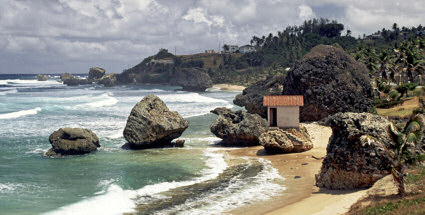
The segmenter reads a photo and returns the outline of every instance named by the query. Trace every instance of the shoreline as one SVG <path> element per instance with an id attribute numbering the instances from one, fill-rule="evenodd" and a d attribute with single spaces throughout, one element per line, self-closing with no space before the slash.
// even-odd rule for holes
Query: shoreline
<path id="1" fill-rule="evenodd" d="M 367 189 L 359 190 L 331 190 L 320 188 L 315 186 L 315 174 L 319 174 L 323 159 L 326 155 L 326 149 L 332 130 L 328 127 L 318 125 L 314 123 L 302 124 L 307 128 L 315 148 L 308 151 L 300 153 L 270 155 L 266 154 L 262 146 L 258 146 L 226 151 L 229 155 L 238 157 L 241 156 L 255 157 L 269 160 L 272 164 L 285 179 L 283 185 L 287 188 L 281 194 L 267 201 L 257 202 L 228 212 L 232 214 L 248 215 L 261 214 L 277 215 L 284 214 L 292 214 L 296 215 L 305 214 L 345 214 L 353 204 L 366 194 Z"/>
<path id="2" fill-rule="evenodd" d="M 242 91 L 246 88 L 245 86 L 229 84 L 224 83 L 222 84 L 214 84 L 212 88 L 218 89 L 224 91 Z"/>

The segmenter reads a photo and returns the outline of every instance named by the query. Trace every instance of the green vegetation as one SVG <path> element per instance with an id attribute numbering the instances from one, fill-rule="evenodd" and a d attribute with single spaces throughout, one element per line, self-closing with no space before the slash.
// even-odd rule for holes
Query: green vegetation
<path id="1" fill-rule="evenodd" d="M 200 54 L 175 56 L 164 49 L 160 49 L 158 53 L 145 59 L 137 65 L 124 71 L 125 80 L 130 81 L 134 79 L 139 83 L 153 82 L 158 83 L 167 83 L 177 70 L 183 68 L 198 67 L 207 70 L 214 83 L 229 83 L 247 85 L 270 76 L 285 75 L 287 68 L 291 68 L 296 61 L 300 59 L 314 47 L 319 44 L 334 45 L 340 46 L 348 52 L 357 60 L 364 63 L 369 70 L 371 77 L 380 82 L 381 86 L 375 100 L 377 107 L 390 107 L 400 104 L 407 95 L 410 88 L 406 91 L 403 87 L 397 88 L 396 86 L 408 83 L 408 81 L 422 85 L 418 78 L 425 70 L 425 29 L 421 26 L 409 28 L 404 27 L 400 29 L 397 24 L 392 25 L 392 29 L 383 29 L 371 35 L 357 38 L 351 36 L 351 30 L 344 30 L 344 25 L 336 21 L 321 18 L 305 21 L 301 26 L 289 26 L 275 34 L 270 33 L 265 36 L 253 36 L 249 43 L 255 47 L 256 52 L 241 54 L 243 53 L 204 53 Z M 394 93 L 398 93 L 396 98 Z"/>
<path id="2" fill-rule="evenodd" d="M 354 205 L 349 213 L 349 214 L 368 215 L 387 215 L 410 214 L 425 214 L 425 195 L 423 191 L 425 187 L 425 167 L 421 165 L 419 166 L 411 166 L 407 172 L 406 180 L 406 184 L 409 188 L 410 191 L 407 196 L 403 197 L 396 196 L 380 197 L 370 196 L 370 197 L 359 202 Z M 366 207 L 365 206 L 368 201 L 370 205 Z"/>

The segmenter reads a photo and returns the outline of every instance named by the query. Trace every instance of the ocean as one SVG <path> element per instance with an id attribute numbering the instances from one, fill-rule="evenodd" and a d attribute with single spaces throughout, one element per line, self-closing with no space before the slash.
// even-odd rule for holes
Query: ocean
<path id="1" fill-rule="evenodd" d="M 154 85 L 120 86 L 111 88 L 95 85 L 89 85 L 73 87 L 66 86 L 59 82 L 59 76 L 52 75 L 48 81 L 37 81 L 36 75 L 0 75 L 0 214 L 16 215 L 35 214 L 144 214 L 220 214 L 254 202 L 267 200 L 281 193 L 285 188 L 282 184 L 283 179 L 266 159 L 245 157 L 233 158 L 223 151 L 234 148 L 223 148 L 216 145 L 220 140 L 208 130 L 216 116 L 208 112 L 217 107 L 239 108 L 233 105 L 232 100 L 238 92 L 223 91 L 211 89 L 201 93 L 178 91 L 178 87 Z M 122 133 L 132 107 L 148 94 L 156 94 L 166 103 L 170 110 L 177 111 L 190 123 L 189 127 L 180 138 L 187 140 L 184 148 L 172 148 L 137 150 L 126 150 L 121 148 L 126 142 Z M 97 151 L 86 155 L 53 158 L 42 156 L 51 147 L 47 137 L 54 131 L 63 127 L 82 127 L 94 131 L 100 139 L 101 148 Z M 238 164 L 229 164 L 230 159 Z"/>

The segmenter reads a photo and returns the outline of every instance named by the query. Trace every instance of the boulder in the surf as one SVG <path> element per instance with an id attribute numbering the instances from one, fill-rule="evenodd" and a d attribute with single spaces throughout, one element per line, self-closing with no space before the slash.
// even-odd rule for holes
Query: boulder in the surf
<path id="1" fill-rule="evenodd" d="M 155 95 L 149 95 L 145 97 L 133 107 L 127 121 L 123 134 L 129 145 L 128 146 L 133 149 L 137 149 L 161 147 L 170 145 L 172 140 L 181 136 L 181 135 L 189 125 L 188 121 L 181 117 L 179 113 L 174 111 L 170 111 L 163 101 Z"/>
<path id="2" fill-rule="evenodd" d="M 259 136 L 268 129 L 267 121 L 257 114 L 251 114 L 241 110 L 234 112 L 226 108 L 223 107 L 212 110 L 211 112 L 218 115 L 218 118 L 211 124 L 210 129 L 212 133 L 223 140 L 222 143 L 224 145 L 240 145 L 244 146 L 249 145 L 259 145 Z"/>
<path id="3" fill-rule="evenodd" d="M 85 154 L 97 150 L 98 147 L 100 147 L 99 140 L 96 134 L 90 130 L 82 128 L 62 128 L 50 134 L 49 141 L 53 147 L 46 152 L 46 156 L 53 156 L 74 155 Z"/>

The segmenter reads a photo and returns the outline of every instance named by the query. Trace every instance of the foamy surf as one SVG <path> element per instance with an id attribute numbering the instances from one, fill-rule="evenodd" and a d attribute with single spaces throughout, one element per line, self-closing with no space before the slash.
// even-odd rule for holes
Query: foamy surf
<path id="1" fill-rule="evenodd" d="M 19 92 L 18 91 L 15 87 L 15 89 L 5 90 L 4 91 L 0 91 L 0 96 L 11 94 L 15 94 Z"/>
<path id="2" fill-rule="evenodd" d="M 0 119 L 11 119 L 18 118 L 31 115 L 36 115 L 39 111 L 43 110 L 39 107 L 36 108 L 28 110 L 24 110 L 10 113 L 0 114 Z"/>
<path id="3" fill-rule="evenodd" d="M 175 182 L 164 182 L 145 186 L 137 190 L 124 190 L 116 184 L 109 184 L 105 193 L 67 206 L 62 207 L 54 211 L 52 211 L 44 214 L 47 215 L 72 215 L 76 214 L 83 215 L 101 214 L 106 215 L 111 215 L 135 212 L 136 203 L 135 199 L 139 197 L 154 196 L 158 196 L 158 194 L 175 188 L 192 185 L 198 183 L 215 178 L 226 169 L 227 164 L 224 158 L 224 154 L 213 152 L 217 149 L 205 149 L 204 154 L 207 159 L 205 162 L 206 168 L 202 171 L 202 176 L 194 179 L 194 180 Z M 98 184 L 108 183 L 110 181 L 102 181 Z M 97 193 L 103 193 L 102 191 Z"/>

